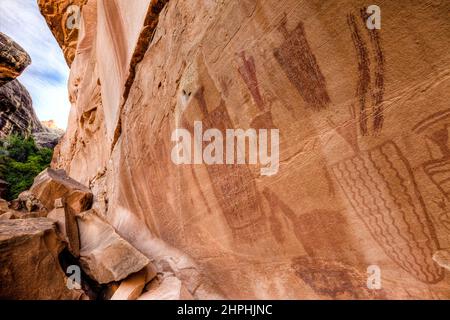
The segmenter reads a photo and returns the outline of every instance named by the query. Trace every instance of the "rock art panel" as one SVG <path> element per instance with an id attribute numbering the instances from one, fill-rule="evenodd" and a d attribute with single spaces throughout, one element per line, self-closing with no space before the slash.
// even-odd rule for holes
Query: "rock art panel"
<path id="1" fill-rule="evenodd" d="M 447 298 L 448 278 L 445 270 L 432 260 L 433 255 L 448 245 L 444 227 L 448 209 L 437 208 L 434 199 L 449 201 L 448 164 L 448 93 L 450 56 L 446 45 L 450 31 L 446 14 L 450 9 L 447 2 L 412 3 L 407 8 L 393 1 L 382 5 L 383 25 L 381 30 L 366 29 L 366 4 L 359 1 L 342 1 L 339 6 L 318 1 L 301 2 L 290 0 L 204 2 L 200 0 L 183 1 L 111 1 L 89 1 L 83 6 L 80 39 L 72 66 L 69 90 L 73 106 L 68 131 L 55 156 L 53 167 L 62 169 L 93 190 L 94 207 L 101 208 L 100 217 L 110 222 L 120 236 L 161 266 L 175 264 L 179 274 L 166 285 L 159 286 L 163 292 L 144 295 L 180 298 L 181 285 L 196 298 L 219 296 L 230 298 L 271 298 L 376 299 Z M 194 121 L 202 121 L 203 129 L 217 129 L 223 134 L 226 129 L 280 129 L 280 161 L 278 173 L 272 176 L 260 176 L 260 165 L 174 164 L 171 159 L 173 130 L 183 128 L 194 135 Z M 367 288 L 367 268 L 370 264 L 380 266 L 384 288 L 375 292 Z"/>

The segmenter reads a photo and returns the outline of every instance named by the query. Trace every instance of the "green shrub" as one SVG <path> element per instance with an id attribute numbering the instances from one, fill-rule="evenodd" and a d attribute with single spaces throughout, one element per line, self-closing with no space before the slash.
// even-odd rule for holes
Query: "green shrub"
<path id="1" fill-rule="evenodd" d="M 48 148 L 39 149 L 36 145 L 33 137 L 25 137 L 17 135 L 13 135 L 0 141 L 0 178 L 8 183 L 9 187 L 6 196 L 6 200 L 14 200 L 22 192 L 30 188 L 33 183 L 34 178 L 41 172 L 49 166 L 53 155 L 53 150 Z"/>

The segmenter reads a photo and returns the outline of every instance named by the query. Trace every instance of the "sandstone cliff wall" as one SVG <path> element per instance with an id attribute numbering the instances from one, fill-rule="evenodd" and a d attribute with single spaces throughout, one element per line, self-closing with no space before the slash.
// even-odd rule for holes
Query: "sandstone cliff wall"
<path id="1" fill-rule="evenodd" d="M 94 205 L 128 241 L 163 268 L 173 270 L 196 298 L 448 298 L 449 275 L 431 259 L 436 250 L 450 247 L 450 148 L 449 144 L 450 30 L 448 1 L 396 1 L 382 2 L 382 30 L 369 30 L 366 26 L 365 2 L 360 0 L 338 2 L 283 0 L 171 1 L 137 0 L 89 0 L 83 5 L 81 27 L 71 69 L 69 91 L 72 104 L 68 130 L 55 155 L 53 167 L 64 168 L 72 177 L 91 187 L 95 195 Z M 175 165 L 171 160 L 171 134 L 175 128 L 193 128 L 194 121 L 202 121 L 205 128 L 278 128 L 280 133 L 280 169 L 274 176 L 260 176 L 260 165 Z M 367 267 L 377 265 L 382 273 L 382 290 L 367 289 Z M 55 35 L 64 33 L 64 23 L 51 25 Z M 73 1 L 51 1 L 61 9 Z"/>

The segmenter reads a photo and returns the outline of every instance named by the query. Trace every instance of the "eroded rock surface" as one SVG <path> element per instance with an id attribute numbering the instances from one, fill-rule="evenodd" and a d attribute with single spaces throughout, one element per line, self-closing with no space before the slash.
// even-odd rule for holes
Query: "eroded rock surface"
<path id="1" fill-rule="evenodd" d="M 5 200 L 0 198 L 0 214 L 3 213 L 7 212 L 9 209 L 9 205 L 8 201 Z"/>
<path id="2" fill-rule="evenodd" d="M 294 0 L 170 1 L 161 9 L 161 1 L 89 0 L 83 7 L 79 39 L 71 69 L 69 89 L 72 108 L 67 133 L 55 153 L 54 164 L 93 189 L 95 205 L 123 238 L 157 262 L 158 267 L 176 270 L 176 277 L 196 299 L 217 296 L 229 298 L 322 298 L 448 299 L 449 277 L 447 272 L 431 258 L 438 249 L 450 247 L 449 120 L 450 52 L 448 48 L 450 33 L 448 1 L 411 2 L 406 8 L 401 2 L 384 2 L 381 7 L 383 19 L 381 31 L 366 28 L 366 1 L 347 1 L 326 5 L 321 1 L 301 2 Z M 185 127 L 193 136 L 194 121 L 202 121 L 204 129 L 217 128 L 225 137 L 225 129 L 280 129 L 280 167 L 273 176 L 260 176 L 261 165 L 177 165 L 171 160 L 173 130 Z M 381 270 L 382 292 L 367 287 L 368 270 Z M 53 31 L 58 30 L 62 18 L 55 9 Z M 171 279 L 168 287 L 179 288 L 177 279 Z M 51 0 L 46 7 L 57 6 L 61 1 Z M 151 32 L 145 31 L 144 25 L 152 25 Z"/>
<path id="3" fill-rule="evenodd" d="M 46 19 L 48 25 L 62 49 L 67 62 L 70 65 L 74 59 L 77 42 L 80 19 L 80 14 L 82 6 L 86 3 L 87 0 L 54 0 L 50 1 L 44 0 L 37 0 L 42 14 Z"/>
<path id="4" fill-rule="evenodd" d="M 168 276 L 160 280 L 152 282 L 147 291 L 140 296 L 139 296 L 138 300 L 193 300 L 192 296 L 183 284 L 178 278 L 172 276 Z"/>
<path id="5" fill-rule="evenodd" d="M 27 136 L 34 134 L 40 137 L 39 142 L 40 146 L 49 145 L 50 135 L 49 137 L 50 130 L 44 128 L 38 119 L 33 108 L 31 96 L 23 85 L 16 79 L 31 63 L 31 59 L 27 52 L 10 38 L 4 34 L 0 32 L 0 138 L 4 138 L 12 134 L 19 134 Z M 57 142 L 60 137 L 53 139 L 53 143 Z M 41 133 L 46 132 L 47 134 Z"/>
<path id="6" fill-rule="evenodd" d="M 124 279 L 131 274 L 139 271 L 151 262 L 146 257 L 118 235 L 113 228 L 99 217 L 93 209 L 79 214 L 77 218 L 80 237 L 81 250 L 80 251 L 80 261 L 84 271 L 99 283 L 103 284 Z"/>
<path id="7" fill-rule="evenodd" d="M 64 198 L 65 203 L 75 211 L 75 213 L 79 213 L 89 209 L 92 203 L 92 193 L 87 187 L 67 176 L 65 170 L 56 170 L 48 168 L 36 177 L 30 191 L 42 203 L 46 209 L 50 211 L 54 209 L 54 204 L 56 199 Z"/>
<path id="8" fill-rule="evenodd" d="M 0 299 L 38 299 L 42 300 L 51 299 L 78 299 L 82 296 L 81 292 L 67 289 L 66 277 L 59 264 L 58 257 L 64 246 L 57 233 L 55 223 L 49 219 L 42 218 L 34 219 L 8 220 L 0 220 Z"/>
<path id="9" fill-rule="evenodd" d="M 31 59 L 27 52 L 18 44 L 9 37 L 1 32 L 0 33 L 0 87 L 6 83 L 11 81 L 17 78 L 23 71 L 27 66 L 31 64 Z"/>
<path id="10" fill-rule="evenodd" d="M 122 281 L 120 285 L 117 289 L 114 294 L 111 298 L 111 300 L 136 300 L 141 294 L 145 286 L 148 282 L 154 278 L 155 274 L 148 273 L 146 269 L 145 269 L 131 275 L 126 279 Z"/>
<path id="11" fill-rule="evenodd" d="M 64 199 L 57 199 L 55 202 L 54 209 L 49 213 L 48 213 L 47 217 L 57 222 L 58 229 L 64 237 L 68 245 L 68 249 L 71 254 L 77 259 L 80 255 L 80 243 L 78 225 L 75 213 L 71 207 L 65 203 Z"/>
<path id="12" fill-rule="evenodd" d="M 13 80 L 0 87 L 0 137 L 3 138 L 11 134 L 21 134 L 28 135 L 33 132 L 42 130 L 42 126 L 36 115 L 32 105 L 32 99 L 25 87 L 17 80 Z"/>

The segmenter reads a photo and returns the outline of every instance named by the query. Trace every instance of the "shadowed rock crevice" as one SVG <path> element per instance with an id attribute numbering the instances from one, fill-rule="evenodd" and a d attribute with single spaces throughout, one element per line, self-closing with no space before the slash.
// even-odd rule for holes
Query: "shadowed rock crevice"
<path id="1" fill-rule="evenodd" d="M 128 77 L 124 86 L 123 98 L 121 107 L 120 107 L 118 124 L 114 132 L 114 135 L 111 149 L 112 151 L 122 132 L 122 124 L 120 119 L 123 107 L 127 101 L 132 86 L 136 75 L 136 69 L 138 65 L 142 60 L 147 50 L 151 44 L 155 30 L 158 24 L 159 16 L 164 7 L 170 0 L 153 0 L 148 9 L 142 30 L 138 38 L 130 63 Z"/>

